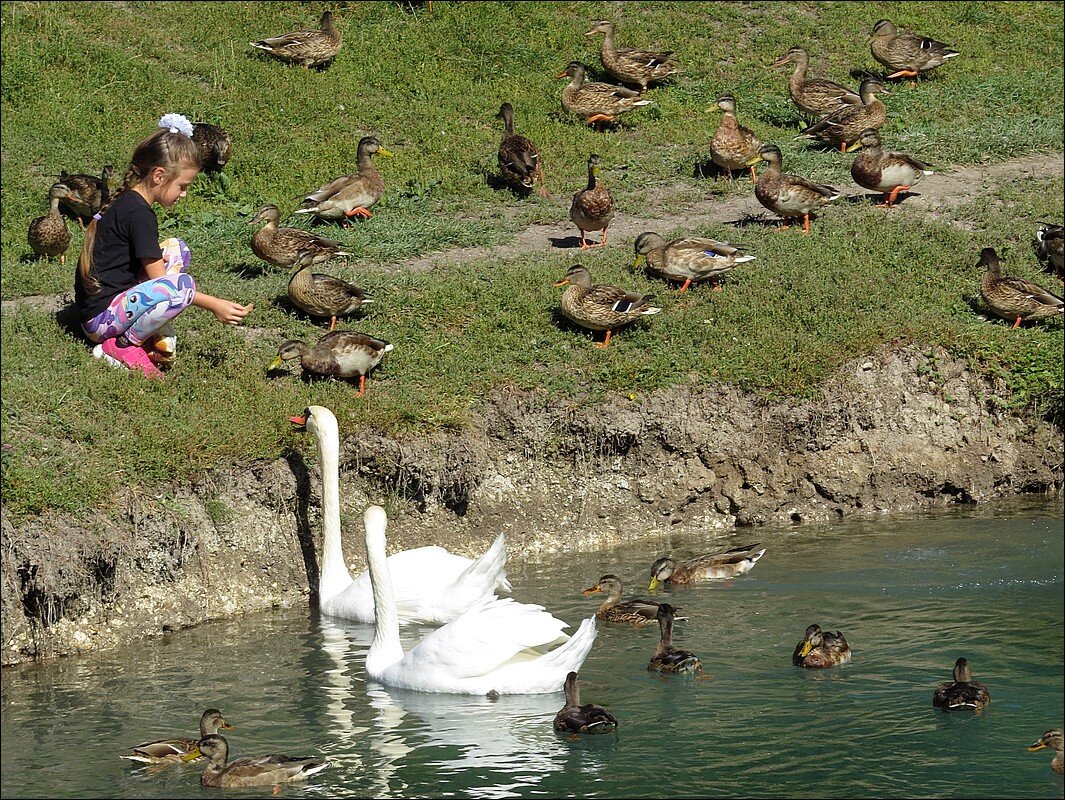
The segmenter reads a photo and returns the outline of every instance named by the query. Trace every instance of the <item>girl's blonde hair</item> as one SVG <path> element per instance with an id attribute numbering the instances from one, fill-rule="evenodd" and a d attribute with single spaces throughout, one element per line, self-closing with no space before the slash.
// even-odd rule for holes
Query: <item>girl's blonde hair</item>
<path id="1" fill-rule="evenodd" d="M 98 216 L 106 211 L 124 191 L 146 180 L 154 169 L 161 167 L 166 171 L 168 183 L 176 179 L 183 169 L 191 168 L 201 169 L 201 158 L 197 145 L 187 136 L 179 132 L 172 132 L 166 128 L 161 128 L 138 144 L 133 153 L 121 187 L 100 210 L 87 227 L 84 234 L 82 250 L 79 259 L 78 268 L 84 286 L 90 294 L 99 290 L 99 283 L 93 274 L 93 251 L 95 243 Z"/>

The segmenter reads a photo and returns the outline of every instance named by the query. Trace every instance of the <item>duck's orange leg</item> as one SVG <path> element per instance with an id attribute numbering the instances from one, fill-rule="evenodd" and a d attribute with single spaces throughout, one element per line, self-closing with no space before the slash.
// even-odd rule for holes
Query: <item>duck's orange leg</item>
<path id="1" fill-rule="evenodd" d="M 810 230 L 810 217 L 808 212 L 803 215 L 803 233 L 808 234 Z"/>
<path id="2" fill-rule="evenodd" d="M 608 347 L 610 341 L 612 330 L 608 329 L 605 336 L 603 343 L 595 343 L 594 345 L 596 348 L 603 349 Z"/>
<path id="3" fill-rule="evenodd" d="M 1013 326 L 1012 325 L 1012 329 L 1017 329 L 1022 323 L 1022 318 L 1018 316 Z"/>
<path id="4" fill-rule="evenodd" d="M 751 167 L 750 165 L 751 183 L 757 183 L 756 167 L 752 165 Z"/>
<path id="5" fill-rule="evenodd" d="M 683 284 L 678 291 L 680 293 L 684 293 L 688 289 L 692 282 L 690 278 L 687 278 Z"/>
<path id="6" fill-rule="evenodd" d="M 356 395 L 357 399 L 363 397 L 365 393 L 365 387 L 366 377 L 364 374 L 359 376 L 359 389 Z"/>
<path id="7" fill-rule="evenodd" d="M 334 314 L 331 318 L 330 324 L 328 330 L 330 332 L 334 330 L 336 326 L 337 318 Z"/>
<path id="8" fill-rule="evenodd" d="M 891 74 L 886 77 L 890 79 L 901 77 L 907 77 L 914 78 L 918 77 L 918 71 L 914 70 L 903 69 Z"/>
<path id="9" fill-rule="evenodd" d="M 890 207 L 896 202 L 899 194 L 903 191 L 907 191 L 912 187 L 905 185 L 901 185 L 894 188 L 889 195 L 885 195 L 885 203 L 883 205 Z"/>
<path id="10" fill-rule="evenodd" d="M 367 209 L 361 206 L 344 213 L 346 217 L 357 216 L 368 219 L 374 215 Z"/>
<path id="11" fill-rule="evenodd" d="M 586 124 L 591 125 L 601 122 L 615 122 L 614 117 L 606 114 L 596 113 L 589 117 L 585 120 Z"/>

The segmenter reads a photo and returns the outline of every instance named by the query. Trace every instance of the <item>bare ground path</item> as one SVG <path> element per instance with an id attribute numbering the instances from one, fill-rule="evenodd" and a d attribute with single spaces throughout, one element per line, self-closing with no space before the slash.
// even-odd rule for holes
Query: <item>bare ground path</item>
<path id="1" fill-rule="evenodd" d="M 951 220 L 950 210 L 1002 185 L 1041 174 L 1065 174 L 1065 153 L 1031 155 L 994 164 L 947 168 L 924 180 L 912 194 L 903 196 L 902 208 L 924 210 L 932 215 L 963 227 L 965 222 Z M 630 241 L 644 231 L 692 227 L 709 222 L 744 225 L 760 220 L 768 223 L 776 219 L 756 199 L 752 193 L 726 198 L 712 197 L 696 202 L 670 203 L 679 190 L 666 186 L 654 189 L 647 205 L 648 210 L 674 208 L 671 212 L 638 216 L 619 214 L 610 225 L 609 234 L 613 241 Z M 509 242 L 502 245 L 449 249 L 394 263 L 386 268 L 390 272 L 422 271 L 492 257 L 505 260 L 527 256 L 529 252 L 553 249 L 579 251 L 575 226 L 568 219 L 569 195 L 555 195 L 560 208 L 558 224 L 535 224 L 521 231 Z M 10 311 L 28 304 L 42 311 L 55 313 L 72 301 L 72 291 L 57 294 L 27 296 L 1 302 L 3 311 Z M 858 189 L 847 196 L 880 197 Z"/>

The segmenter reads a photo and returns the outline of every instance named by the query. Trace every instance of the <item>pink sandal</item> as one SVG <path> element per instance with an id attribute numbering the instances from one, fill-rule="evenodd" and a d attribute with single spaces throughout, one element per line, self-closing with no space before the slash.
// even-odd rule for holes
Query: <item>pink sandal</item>
<path id="1" fill-rule="evenodd" d="M 162 373 L 152 361 L 144 348 L 137 345 L 123 347 L 118 344 L 116 338 L 110 338 L 105 340 L 98 346 L 102 355 L 99 357 L 108 357 L 104 360 L 113 361 L 131 370 L 141 372 L 148 378 L 161 377 Z"/>

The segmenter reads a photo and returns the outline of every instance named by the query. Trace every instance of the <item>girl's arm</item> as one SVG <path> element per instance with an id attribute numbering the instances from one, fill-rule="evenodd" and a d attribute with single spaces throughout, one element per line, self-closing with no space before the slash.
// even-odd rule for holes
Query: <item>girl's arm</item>
<path id="1" fill-rule="evenodd" d="M 224 324 L 238 324 L 254 309 L 254 303 L 246 306 L 227 300 L 219 298 L 197 291 L 192 302 L 193 305 L 203 308 L 212 312 L 218 320 Z"/>

